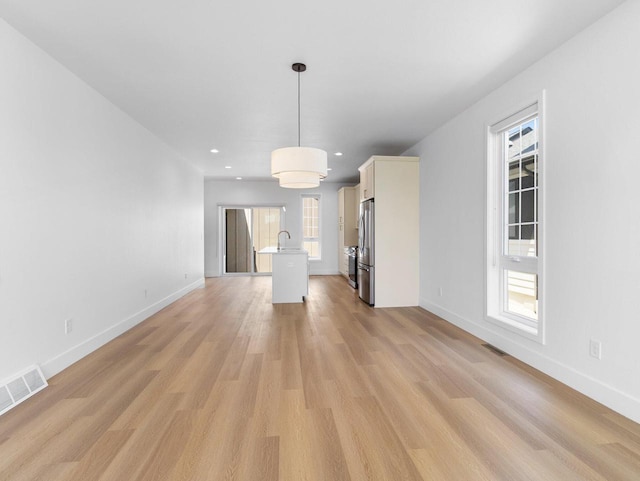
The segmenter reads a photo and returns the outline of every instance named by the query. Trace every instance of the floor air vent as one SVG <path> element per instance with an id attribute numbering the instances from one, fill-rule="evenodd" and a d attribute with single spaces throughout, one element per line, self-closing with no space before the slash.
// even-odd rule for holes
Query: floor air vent
<path id="1" fill-rule="evenodd" d="M 18 374 L 11 377 L 0 385 L 0 416 L 31 396 L 43 389 L 48 385 L 39 367 L 34 365 L 28 369 Z"/>
<path id="2" fill-rule="evenodd" d="M 508 356 L 509 355 L 505 352 L 490 344 L 482 344 L 482 346 L 486 348 L 496 354 L 502 357 L 504 356 Z"/>

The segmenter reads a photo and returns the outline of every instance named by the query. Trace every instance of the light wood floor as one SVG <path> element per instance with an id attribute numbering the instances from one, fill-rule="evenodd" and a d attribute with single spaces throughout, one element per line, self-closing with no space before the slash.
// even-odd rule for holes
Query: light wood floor
<path id="1" fill-rule="evenodd" d="M 19 481 L 248 480 L 252 481 L 417 480 L 511 480 L 640 480 L 640 426 L 513 359 L 490 351 L 478 340 L 420 308 L 370 309 L 340 277 L 312 277 L 311 294 L 305 304 L 270 305 L 270 277 L 208 279 L 206 288 L 195 291 L 50 380 L 48 388 L 0 418 L 0 480 Z"/>

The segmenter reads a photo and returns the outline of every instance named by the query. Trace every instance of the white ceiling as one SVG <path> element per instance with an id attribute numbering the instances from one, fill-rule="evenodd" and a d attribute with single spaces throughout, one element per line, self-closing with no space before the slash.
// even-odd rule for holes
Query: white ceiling
<path id="1" fill-rule="evenodd" d="M 296 61 L 307 63 L 308 71 L 302 74 L 302 145 L 321 148 L 329 151 L 329 181 L 355 181 L 358 166 L 372 155 L 399 155 L 428 133 L 617 6 L 622 0 L 301 0 L 102 0 L 0 0 L 0 16 L 212 178 L 269 178 L 270 151 L 297 143 L 297 75 L 289 67 Z"/>

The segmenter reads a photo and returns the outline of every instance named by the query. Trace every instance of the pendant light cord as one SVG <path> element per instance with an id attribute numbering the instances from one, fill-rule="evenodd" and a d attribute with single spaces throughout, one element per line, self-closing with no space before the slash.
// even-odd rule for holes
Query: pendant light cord
<path id="1" fill-rule="evenodd" d="M 298 96 L 297 98 L 298 116 L 298 148 L 301 144 L 301 85 L 300 74 L 306 70 L 306 65 L 302 63 L 293 63 L 292 68 L 298 75 L 297 82 L 298 82 L 297 86 L 298 90 L 297 92 Z"/>
<path id="2" fill-rule="evenodd" d="M 300 73 L 299 71 L 297 72 L 298 78 L 298 147 L 300 147 L 301 128 L 300 125 L 301 124 L 300 119 L 301 115 L 300 114 Z"/>

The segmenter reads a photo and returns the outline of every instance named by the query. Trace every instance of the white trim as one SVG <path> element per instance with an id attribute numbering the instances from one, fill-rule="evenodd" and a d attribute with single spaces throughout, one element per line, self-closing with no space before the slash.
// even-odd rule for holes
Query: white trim
<path id="1" fill-rule="evenodd" d="M 538 333 L 539 327 L 535 330 L 527 325 L 526 321 L 522 322 L 518 322 L 511 318 L 504 316 L 500 316 L 496 314 L 486 314 L 485 319 L 495 325 L 515 333 L 532 340 L 539 342 L 539 337 Z M 514 313 L 512 316 L 517 317 Z"/>
<path id="2" fill-rule="evenodd" d="M 313 257 L 309 256 L 309 262 L 319 262 L 323 261 L 323 248 L 322 235 L 323 231 L 322 214 L 323 205 L 322 198 L 322 193 L 300 193 L 301 223 L 301 243 L 304 248 L 304 242 L 318 242 L 319 257 Z M 304 237 L 304 198 L 315 198 L 318 202 L 318 237 Z"/>
<path id="3" fill-rule="evenodd" d="M 235 273 L 222 275 L 214 271 L 206 271 L 205 274 L 205 278 L 214 278 L 231 277 L 262 276 L 270 276 L 271 273 L 257 273 L 252 274 L 248 273 Z M 328 268 L 318 270 L 314 269 L 314 265 L 321 264 L 322 261 L 314 260 L 310 262 L 310 270 L 309 275 L 318 275 L 322 276 L 329 275 L 343 275 L 337 270 Z M 200 287 L 205 288 L 204 284 Z"/>
<path id="4" fill-rule="evenodd" d="M 494 134 L 501 131 L 514 124 L 522 123 L 527 118 L 537 114 L 540 100 L 538 98 L 530 102 L 526 102 L 523 104 L 529 104 L 524 107 L 519 109 L 513 110 L 512 113 L 504 117 L 500 120 L 491 124 L 490 125 L 491 132 Z M 539 97 L 544 97 L 544 90 L 543 92 Z"/>
<path id="5" fill-rule="evenodd" d="M 153 315 L 165 307 L 194 290 L 203 287 L 206 279 L 202 278 L 179 290 L 159 301 L 147 307 L 127 318 L 115 324 L 99 333 L 49 360 L 45 361 L 42 365 L 42 370 L 44 375 L 48 379 L 104 345 Z"/>
<path id="6" fill-rule="evenodd" d="M 313 269 L 313 267 L 311 264 L 309 275 L 312 276 L 326 276 L 339 275 L 343 277 L 341 273 L 337 270 L 333 269 L 323 269 L 317 270 Z"/>
<path id="7" fill-rule="evenodd" d="M 546 341 L 546 317 L 544 307 L 545 296 L 544 267 L 544 245 L 546 236 L 544 232 L 545 212 L 545 198 L 546 180 L 544 174 L 544 165 L 546 161 L 545 131 L 546 127 L 545 106 L 546 93 L 543 89 L 535 97 L 521 103 L 520 109 L 515 108 L 495 121 L 486 123 L 485 150 L 485 226 L 484 312 L 485 320 L 506 329 L 538 342 L 544 345 Z M 537 333 L 525 323 L 517 323 L 517 315 L 512 317 L 505 314 L 501 306 L 489 302 L 489 298 L 503 289 L 501 272 L 504 267 L 500 247 L 501 243 L 496 240 L 502 238 L 502 188 L 498 189 L 498 185 L 502 180 L 502 164 L 496 160 L 498 156 L 496 135 L 510 126 L 525 120 L 535 114 L 538 119 L 538 219 L 538 253 L 535 272 L 538 280 L 538 308 Z M 528 259 L 522 259 L 515 270 L 530 272 Z"/>
<path id="8" fill-rule="evenodd" d="M 640 423 L 640 400 L 618 389 L 558 361 L 504 336 L 477 323 L 466 319 L 434 303 L 421 298 L 419 306 L 437 315 L 445 320 L 504 351 L 513 357 L 535 368 L 592 399 L 627 417 L 635 422 Z"/>
<path id="9" fill-rule="evenodd" d="M 538 238 L 537 242 L 538 256 L 538 264 L 537 268 L 538 274 L 538 335 L 539 341 L 542 345 L 546 345 L 546 317 L 545 306 L 547 297 L 545 288 L 546 282 L 545 276 L 546 256 L 546 210 L 545 212 L 546 198 L 547 180 L 545 175 L 547 162 L 546 133 L 547 120 L 546 115 L 546 90 L 542 89 L 537 98 L 538 114 L 538 162 L 537 166 L 538 178 L 537 208 L 538 224 Z"/>

